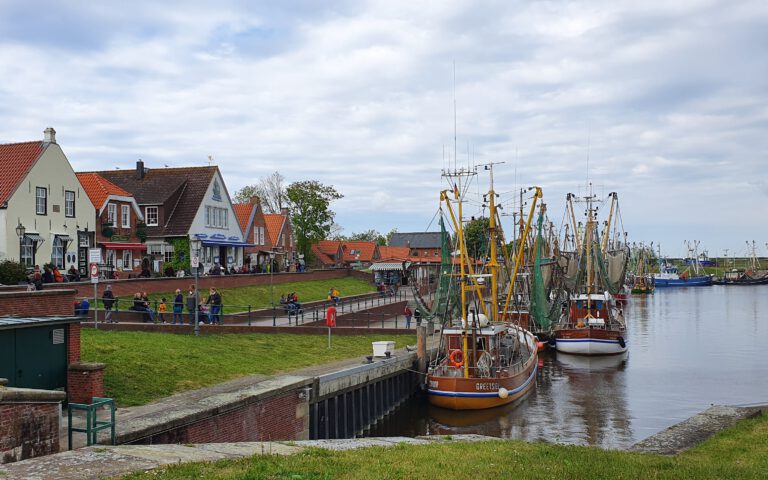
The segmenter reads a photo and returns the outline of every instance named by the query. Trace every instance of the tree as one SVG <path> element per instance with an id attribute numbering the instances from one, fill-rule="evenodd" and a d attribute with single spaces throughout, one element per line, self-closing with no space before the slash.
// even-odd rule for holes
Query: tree
<path id="1" fill-rule="evenodd" d="M 464 232 L 467 252 L 472 257 L 477 259 L 487 256 L 488 252 L 489 218 L 481 217 L 479 218 L 470 220 L 464 227 Z"/>
<path id="2" fill-rule="evenodd" d="M 267 213 L 280 213 L 282 208 L 286 206 L 286 191 L 284 185 L 285 178 L 278 172 L 276 171 L 269 176 L 260 178 L 257 184 L 245 186 L 235 193 L 234 200 L 237 203 L 249 203 L 254 196 L 259 198 L 262 206 Z"/>
<path id="3" fill-rule="evenodd" d="M 286 188 L 286 196 L 297 241 L 298 251 L 308 257 L 311 245 L 316 242 L 325 238 L 329 234 L 334 223 L 335 214 L 329 207 L 331 202 L 344 197 L 331 186 L 326 186 L 315 180 L 294 182 Z"/>
<path id="4" fill-rule="evenodd" d="M 366 231 L 358 233 L 353 233 L 345 240 L 354 241 L 365 241 L 374 242 L 381 246 L 386 245 L 387 240 L 384 236 L 374 229 L 371 229 Z"/>
<path id="5" fill-rule="evenodd" d="M 11 260 L 5 260 L 0 263 L 0 284 L 9 285 L 17 285 L 18 283 L 27 279 L 26 267 L 21 263 Z"/>

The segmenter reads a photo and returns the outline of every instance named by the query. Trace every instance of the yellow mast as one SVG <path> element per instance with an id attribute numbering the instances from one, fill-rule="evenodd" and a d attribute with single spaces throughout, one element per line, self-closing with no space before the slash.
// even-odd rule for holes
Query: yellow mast
<path id="1" fill-rule="evenodd" d="M 603 234 L 602 245 L 602 250 L 603 254 L 607 253 L 608 239 L 610 235 L 611 225 L 614 208 L 615 204 L 617 200 L 617 195 L 615 191 L 609 194 L 612 198 L 611 206 L 609 212 L 608 218 L 606 224 L 606 228 Z"/>
<path id="2" fill-rule="evenodd" d="M 573 194 L 568 193 L 567 196 L 567 200 L 570 211 L 576 248 L 576 253 L 580 252 L 581 249 L 579 235 L 573 207 Z"/>
<path id="3" fill-rule="evenodd" d="M 591 319 L 591 304 L 592 282 L 592 239 L 594 224 L 592 208 L 590 203 L 588 211 L 589 215 L 585 230 L 585 250 L 587 274 L 587 308 L 588 312 L 587 317 Z"/>
<path id="4" fill-rule="evenodd" d="M 502 315 L 502 317 L 506 317 L 511 297 L 514 290 L 517 275 L 523 256 L 525 244 L 537 201 L 542 197 L 542 191 L 540 187 L 530 187 L 536 190 L 535 191 L 530 210 L 529 215 L 526 221 L 524 230 L 519 241 L 520 243 L 509 287 Z"/>
<path id="5" fill-rule="evenodd" d="M 491 164 L 489 170 L 490 179 L 489 202 L 489 239 L 490 245 L 489 256 L 490 254 L 489 268 L 491 276 L 491 296 L 492 300 L 491 307 L 491 321 L 498 321 L 498 290 L 497 279 L 499 265 L 497 260 L 496 243 L 496 225 L 495 194 L 493 184 L 493 164 Z"/>

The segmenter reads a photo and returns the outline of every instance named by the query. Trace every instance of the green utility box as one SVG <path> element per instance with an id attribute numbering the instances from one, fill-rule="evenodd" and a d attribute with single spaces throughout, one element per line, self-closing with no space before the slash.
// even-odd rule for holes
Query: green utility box
<path id="1" fill-rule="evenodd" d="M 0 317 L 0 378 L 7 378 L 9 387 L 40 389 L 48 390 L 63 389 L 67 387 L 68 348 L 71 323 L 81 322 L 81 317 L 37 317 L 33 318 L 13 317 Z"/>

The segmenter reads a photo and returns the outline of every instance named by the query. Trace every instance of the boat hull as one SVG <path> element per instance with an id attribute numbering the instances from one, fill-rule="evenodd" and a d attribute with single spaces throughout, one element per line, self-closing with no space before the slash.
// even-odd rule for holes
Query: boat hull
<path id="1" fill-rule="evenodd" d="M 430 404 L 439 407 L 456 410 L 477 410 L 498 407 L 520 399 L 535 387 L 535 379 L 537 371 L 537 355 L 533 354 L 529 360 L 524 364 L 518 373 L 509 376 L 484 378 L 473 377 L 467 378 L 432 375 L 428 376 L 428 397 Z M 507 395 L 504 399 L 498 394 L 501 388 L 506 389 Z"/>
<path id="2" fill-rule="evenodd" d="M 747 279 L 727 280 L 713 280 L 713 285 L 735 285 L 739 286 L 756 285 L 768 285 L 768 276 L 755 279 L 751 278 Z"/>
<path id="3" fill-rule="evenodd" d="M 628 345 L 625 338 L 626 332 L 622 331 L 614 330 L 583 328 L 571 328 L 569 329 L 559 329 L 555 331 L 555 347 L 558 352 L 581 355 L 612 355 L 624 353 L 628 350 Z"/>
<path id="4" fill-rule="evenodd" d="M 656 278 L 654 280 L 654 284 L 656 288 L 673 287 L 685 287 L 704 286 L 708 286 L 712 284 L 712 278 L 708 276 L 701 276 L 699 277 L 690 277 L 686 279 L 678 279 Z"/>

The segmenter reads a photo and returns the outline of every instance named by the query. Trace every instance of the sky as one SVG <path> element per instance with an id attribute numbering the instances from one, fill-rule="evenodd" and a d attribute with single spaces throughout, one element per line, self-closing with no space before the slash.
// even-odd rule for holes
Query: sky
<path id="1" fill-rule="evenodd" d="M 685 255 L 685 240 L 696 240 L 712 256 L 746 254 L 746 241 L 756 240 L 759 255 L 767 255 L 768 229 L 768 5 L 765 1 L 649 0 L 640 2 L 594 1 L 316 1 L 55 2 L 0 0 L 0 144 L 40 139 L 46 126 L 55 127 L 58 141 L 76 171 L 134 167 L 139 158 L 149 167 L 209 165 L 209 155 L 220 168 L 230 194 L 278 170 L 289 182 L 311 179 L 333 186 L 345 197 L 331 205 L 346 234 L 373 229 L 383 232 L 436 230 L 440 190 L 448 187 L 441 171 L 477 167 L 467 191 L 474 195 L 488 190 L 489 175 L 482 165 L 494 163 L 494 186 L 506 214 L 514 211 L 518 188 L 541 185 L 551 221 L 562 225 L 566 192 L 584 195 L 588 180 L 598 198 L 617 191 L 622 223 L 631 241 L 660 244 L 664 255 Z M 464 209 L 468 216 L 485 213 L 477 200 Z M 504 216 L 506 230 L 514 218 Z"/>

